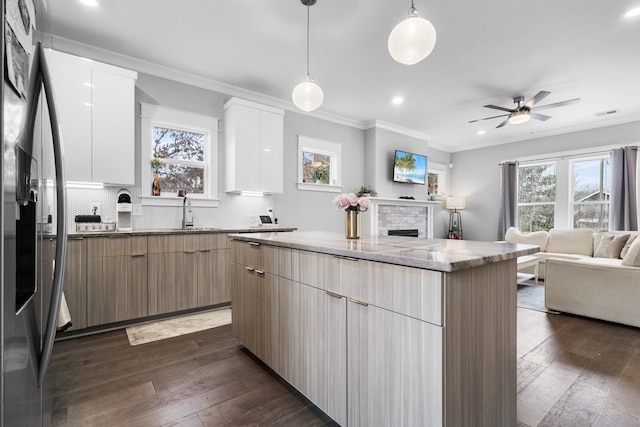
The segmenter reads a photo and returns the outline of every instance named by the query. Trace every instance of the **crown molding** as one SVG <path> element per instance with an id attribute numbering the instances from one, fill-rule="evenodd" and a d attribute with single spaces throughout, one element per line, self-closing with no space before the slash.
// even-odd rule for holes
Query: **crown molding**
<path id="1" fill-rule="evenodd" d="M 291 112 L 362 130 L 365 130 L 365 123 L 362 121 L 318 110 L 310 113 L 306 113 L 298 109 L 291 101 L 278 98 L 242 88 L 151 62 L 118 53 L 66 38 L 53 35 L 49 35 L 52 40 L 52 49 L 80 56 L 114 65 L 150 75 L 209 90 L 223 94 L 273 106 Z"/>

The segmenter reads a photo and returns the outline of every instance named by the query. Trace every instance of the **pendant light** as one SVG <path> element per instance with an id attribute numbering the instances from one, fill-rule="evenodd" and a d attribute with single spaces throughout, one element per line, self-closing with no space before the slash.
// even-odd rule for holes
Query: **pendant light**
<path id="1" fill-rule="evenodd" d="M 322 104 L 324 96 L 322 90 L 312 79 L 309 72 L 309 8 L 316 3 L 316 0 L 301 0 L 301 3 L 307 7 L 307 70 L 306 79 L 294 88 L 292 94 L 292 99 L 296 107 L 306 112 L 310 112 L 319 108 Z"/>
<path id="2" fill-rule="evenodd" d="M 426 58 L 434 48 L 436 40 L 436 32 L 434 26 L 426 19 L 419 17 L 412 0 L 408 14 L 408 18 L 396 25 L 390 34 L 388 40 L 388 50 L 393 59 L 403 64 L 410 65 L 416 64 Z"/>

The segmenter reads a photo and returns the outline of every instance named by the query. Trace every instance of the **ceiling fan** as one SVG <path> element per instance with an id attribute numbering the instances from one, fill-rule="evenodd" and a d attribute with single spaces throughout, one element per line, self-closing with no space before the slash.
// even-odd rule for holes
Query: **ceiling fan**
<path id="1" fill-rule="evenodd" d="M 547 91 L 540 91 L 525 103 L 523 96 L 514 97 L 512 101 L 518 105 L 514 109 L 488 104 L 483 107 L 509 112 L 505 114 L 470 121 L 470 123 L 502 117 L 508 117 L 495 128 L 500 128 L 508 124 L 519 124 L 528 122 L 531 119 L 546 121 L 552 117 L 547 115 L 536 113 L 532 110 L 539 110 L 564 106 L 574 104 L 579 102 L 580 98 L 573 99 L 555 103 L 539 106 L 535 105 L 551 93 Z"/>

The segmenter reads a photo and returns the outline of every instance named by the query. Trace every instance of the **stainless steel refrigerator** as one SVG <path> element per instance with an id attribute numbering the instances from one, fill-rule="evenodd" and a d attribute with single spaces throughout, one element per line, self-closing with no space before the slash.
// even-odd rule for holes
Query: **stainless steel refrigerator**
<path id="1" fill-rule="evenodd" d="M 3 160 L 0 164 L 0 202 L 2 207 L 0 224 L 1 336 L 1 426 L 37 426 L 51 424 L 51 407 L 50 384 L 46 375 L 54 342 L 61 296 L 66 250 L 66 231 L 64 167 L 64 157 L 48 70 L 42 44 L 50 32 L 47 6 L 48 0 L 0 0 L 3 12 L 2 57 L 4 61 L 1 90 L 3 103 L 0 120 Z"/>

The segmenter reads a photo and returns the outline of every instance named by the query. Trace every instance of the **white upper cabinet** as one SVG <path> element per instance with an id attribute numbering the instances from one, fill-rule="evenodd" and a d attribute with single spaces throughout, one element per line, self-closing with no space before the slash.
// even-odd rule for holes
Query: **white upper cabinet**
<path id="1" fill-rule="evenodd" d="M 226 169 L 225 192 L 253 191 L 268 193 L 283 193 L 283 122 L 284 110 L 232 97 L 224 106 L 225 112 L 225 139 Z"/>
<path id="2" fill-rule="evenodd" d="M 132 71 L 48 49 L 46 52 L 51 71 L 56 104 L 58 108 L 60 125 L 65 152 L 66 180 L 71 181 L 96 182 L 126 185 L 135 185 L 135 133 L 134 129 L 135 117 L 135 80 L 138 74 Z"/>

